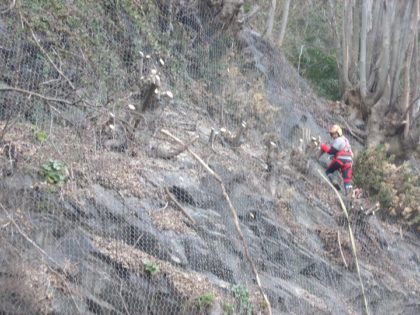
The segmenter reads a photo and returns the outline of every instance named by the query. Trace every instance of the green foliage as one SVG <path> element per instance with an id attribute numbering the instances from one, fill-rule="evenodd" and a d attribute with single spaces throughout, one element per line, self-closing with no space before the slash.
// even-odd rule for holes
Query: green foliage
<path id="1" fill-rule="evenodd" d="M 382 207 L 387 209 L 391 206 L 392 200 L 392 195 L 393 193 L 391 187 L 387 186 L 386 184 L 382 184 L 378 193 L 378 199 Z"/>
<path id="2" fill-rule="evenodd" d="M 35 133 L 35 136 L 38 141 L 42 143 L 43 142 L 47 139 L 48 136 L 46 132 L 44 131 L 39 131 Z"/>
<path id="3" fill-rule="evenodd" d="M 61 185 L 67 181 L 69 177 L 69 174 L 68 169 L 66 165 L 63 161 L 55 160 L 50 159 L 49 161 L 41 165 L 41 174 L 42 176 L 48 183 L 53 184 Z"/>
<path id="4" fill-rule="evenodd" d="M 213 293 L 212 292 L 208 292 L 208 293 L 203 294 L 195 298 L 195 303 L 199 310 L 204 310 L 211 306 L 213 303 L 215 299 L 215 297 Z"/>
<path id="5" fill-rule="evenodd" d="M 232 288 L 232 292 L 235 299 L 235 304 L 237 313 L 240 314 L 248 315 L 252 314 L 253 307 L 250 301 L 250 299 L 249 292 L 247 288 L 241 285 L 234 285 Z"/>
<path id="6" fill-rule="evenodd" d="M 32 132 L 33 132 L 36 139 L 38 141 L 42 143 L 48 138 L 48 134 L 45 131 L 38 129 L 39 128 L 35 125 L 33 125 L 32 128 Z"/>
<path id="7" fill-rule="evenodd" d="M 362 188 L 371 195 L 375 195 L 382 191 L 385 193 L 384 189 L 382 188 L 385 175 L 384 165 L 387 159 L 385 149 L 379 145 L 376 149 L 372 150 L 368 150 L 366 149 L 360 152 L 356 157 L 354 161 L 353 173 L 353 181 L 355 185 Z"/>
<path id="8" fill-rule="evenodd" d="M 414 169 L 411 169 L 408 163 L 397 166 L 393 163 L 393 157 L 387 157 L 383 147 L 378 147 L 373 150 L 364 150 L 357 155 L 354 165 L 354 185 L 360 187 L 373 199 L 379 201 L 382 210 L 384 208 L 383 214 L 387 217 L 392 217 L 400 220 L 404 224 L 417 228 L 420 224 L 420 187 L 419 176 Z"/>
<path id="9" fill-rule="evenodd" d="M 335 30 L 331 25 L 331 21 L 326 9 L 319 7 L 319 3 L 305 3 L 304 9 L 301 5 L 291 6 L 289 14 L 286 36 L 282 48 L 289 60 L 294 64 L 295 68 L 299 68 L 300 75 L 307 79 L 318 93 L 327 98 L 333 100 L 337 100 L 340 96 L 339 75 L 336 56 L 337 52 L 335 43 L 336 39 Z"/>
<path id="10" fill-rule="evenodd" d="M 339 87 L 338 72 L 336 60 L 336 56 L 332 53 L 330 53 L 320 48 L 309 48 L 304 50 L 300 59 L 293 60 L 295 67 L 299 67 L 301 75 L 308 79 L 318 92 L 321 95 L 329 99 L 335 100 L 339 98 Z"/>
<path id="11" fill-rule="evenodd" d="M 244 2 L 243 9 L 245 14 L 249 13 L 251 9 L 251 3 L 247 2 L 245 4 Z"/>
<path id="12" fill-rule="evenodd" d="M 150 275 L 150 276 L 154 276 L 156 274 L 160 271 L 159 267 L 156 262 L 150 261 L 145 261 L 143 263 L 146 273 Z"/>

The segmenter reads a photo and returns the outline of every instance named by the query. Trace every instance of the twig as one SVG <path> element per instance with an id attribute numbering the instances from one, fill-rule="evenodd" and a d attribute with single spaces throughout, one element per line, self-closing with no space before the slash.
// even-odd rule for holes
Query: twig
<path id="1" fill-rule="evenodd" d="M 214 147 L 213 147 L 215 139 L 217 133 L 215 132 L 214 128 L 211 128 L 211 132 L 209 138 L 209 142 L 212 150 L 214 151 Z"/>
<path id="2" fill-rule="evenodd" d="M 10 11 L 14 8 L 16 4 L 16 0 L 12 0 L 12 2 L 9 7 L 9 8 L 6 9 L 1 12 L 1 14 L 4 14 Z"/>
<path id="3" fill-rule="evenodd" d="M 119 295 L 122 301 L 125 311 L 127 315 L 130 315 L 130 313 L 127 306 L 125 301 L 122 295 L 122 284 L 123 284 L 121 280 L 120 285 Z"/>
<path id="4" fill-rule="evenodd" d="M 169 191 L 167 187 L 164 187 L 165 191 L 169 197 L 171 201 L 175 203 L 176 205 L 190 221 L 194 224 L 196 224 L 196 221 L 190 216 L 186 210 L 176 199 Z"/>
<path id="5" fill-rule="evenodd" d="M 338 241 L 340 253 L 343 260 L 343 262 L 346 268 L 348 269 L 348 265 L 345 259 L 344 254 L 342 250 L 341 242 L 340 237 L 340 233 L 338 230 L 337 233 Z"/>
<path id="6" fill-rule="evenodd" d="M 57 98 L 46 96 L 43 95 L 35 92 L 19 88 L 12 87 L 6 86 L 2 86 L 1 88 L 0 86 L 0 91 L 14 91 L 19 92 L 24 94 L 28 94 L 30 96 L 35 96 L 44 100 L 58 102 L 70 105 L 73 105 L 74 103 L 67 100 Z"/>
<path id="7" fill-rule="evenodd" d="M 10 223 L 10 221 L 6 223 L 0 227 L 0 229 L 6 228 Z"/>
<path id="8" fill-rule="evenodd" d="M 22 236 L 32 245 L 45 257 L 51 262 L 59 268 L 61 269 L 61 266 L 50 256 L 40 247 L 20 228 L 16 222 L 11 216 L 2 203 L 0 203 L 0 207 L 6 215 L 6 216 L 9 220 L 15 227 L 21 235 Z M 72 296 L 71 290 L 66 281 L 62 276 L 62 275 L 47 265 L 48 268 L 55 274 L 62 279 L 65 286 L 66 286 L 69 293 L 75 306 L 79 313 L 80 314 L 82 313 L 81 312 L 78 307 L 78 305 L 74 299 L 73 294 Z"/>
<path id="9" fill-rule="evenodd" d="M 142 233 L 138 238 L 134 244 L 133 246 L 135 249 L 138 243 L 142 238 L 144 235 L 144 233 Z"/>
<path id="10" fill-rule="evenodd" d="M 347 209 L 338 191 L 337 190 L 329 180 L 324 176 L 322 172 L 318 168 L 318 171 L 321 176 L 328 184 L 334 191 L 338 198 L 342 209 L 346 217 L 347 221 L 350 238 L 352 247 L 352 251 L 354 256 L 356 268 L 359 280 L 361 287 L 364 303 L 366 314 L 368 315 L 370 314 L 369 310 L 366 296 L 360 270 L 357 254 L 355 241 L 351 226 Z"/>
<path id="11" fill-rule="evenodd" d="M 258 286 L 266 304 L 270 315 L 272 314 L 271 307 L 269 300 L 262 287 L 259 275 L 254 262 L 251 256 L 245 239 L 241 230 L 237 212 L 230 199 L 223 182 L 222 178 L 209 167 L 198 155 L 189 148 L 187 150 L 206 170 L 211 175 L 218 181 L 221 187 L 223 196 L 228 204 L 232 214 L 237 232 L 239 234 L 245 253 L 250 264 L 252 268 Z M 161 132 L 181 144 L 184 144 L 182 140 L 173 135 L 168 131 L 164 129 L 161 129 Z"/>
<path id="12" fill-rule="evenodd" d="M 67 81 L 73 90 L 75 90 L 75 88 L 73 84 L 70 80 L 56 65 L 52 59 L 49 55 L 44 49 L 39 42 L 39 40 L 36 36 L 31 27 L 29 23 L 26 19 L 26 18 L 22 16 L 23 21 L 27 24 L 27 25 L 36 44 L 44 55 L 45 55 L 48 60 L 59 74 Z"/>

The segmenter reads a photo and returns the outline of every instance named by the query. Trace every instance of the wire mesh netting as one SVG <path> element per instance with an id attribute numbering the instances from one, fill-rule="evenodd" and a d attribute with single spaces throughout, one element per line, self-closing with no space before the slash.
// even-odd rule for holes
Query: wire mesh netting
<path id="1" fill-rule="evenodd" d="M 344 219 L 328 187 L 318 175 L 319 164 L 312 158 L 311 137 L 320 134 L 332 118 L 313 105 L 318 102 L 293 68 L 261 37 L 236 27 L 240 5 L 225 6 L 222 1 L 21 1 L 9 9 L 3 1 L 4 12 L 0 16 L 0 142 L 2 146 L 0 208 L 0 314 L 218 314 L 311 314 L 361 314 L 364 308 Z M 367 239 L 364 250 L 378 246 L 376 240 Z M 364 221 L 355 226 L 358 233 L 363 233 Z"/>

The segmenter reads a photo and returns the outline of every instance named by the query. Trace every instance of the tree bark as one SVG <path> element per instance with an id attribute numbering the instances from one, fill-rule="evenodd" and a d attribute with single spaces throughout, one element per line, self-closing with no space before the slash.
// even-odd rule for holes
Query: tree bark
<path id="1" fill-rule="evenodd" d="M 282 46 L 286 31 L 286 29 L 288 18 L 290 4 L 290 0 L 285 0 L 285 2 L 283 8 L 282 18 L 281 23 L 281 27 L 280 34 L 278 40 L 278 46 L 280 47 Z"/>
<path id="2" fill-rule="evenodd" d="M 342 28 L 343 32 L 342 37 L 342 66 L 341 73 L 342 83 L 342 91 L 348 91 L 351 87 L 351 83 L 349 79 L 349 70 L 350 64 L 349 64 L 351 44 L 350 46 L 350 39 L 353 37 L 352 32 L 352 18 L 351 1 L 345 1 L 344 5 L 343 18 L 343 24 Z"/>
<path id="3" fill-rule="evenodd" d="M 361 98 L 363 100 L 365 100 L 367 96 L 366 79 L 366 51 L 367 29 L 367 23 L 368 9 L 366 0 L 362 0 L 361 20 L 360 39 L 360 47 L 359 74 L 359 78 L 360 82 L 359 82 Z"/>
<path id="4" fill-rule="evenodd" d="M 361 109 L 368 128 L 368 146 L 374 146 L 381 143 L 393 142 L 392 146 L 401 148 L 405 139 L 409 136 L 411 122 L 413 114 L 409 105 L 411 100 L 418 96 L 411 92 L 419 86 L 416 74 L 418 64 L 416 42 L 419 19 L 419 0 L 403 0 L 399 1 L 387 0 L 378 1 L 366 0 L 349 0 L 344 3 L 341 59 L 342 63 L 340 71 L 341 81 L 344 87 L 343 99 L 348 103 L 355 105 L 362 105 Z M 402 120 L 405 120 L 405 128 L 401 128 Z"/>
<path id="5" fill-rule="evenodd" d="M 267 29 L 266 36 L 268 40 L 272 41 L 272 37 L 274 21 L 275 17 L 276 9 L 276 0 L 272 0 L 267 23 Z"/>

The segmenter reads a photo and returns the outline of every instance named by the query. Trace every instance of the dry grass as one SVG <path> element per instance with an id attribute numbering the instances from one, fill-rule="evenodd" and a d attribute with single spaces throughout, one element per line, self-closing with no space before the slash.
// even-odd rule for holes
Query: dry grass
<path id="1" fill-rule="evenodd" d="M 153 211 L 151 214 L 152 222 L 158 229 L 163 230 L 170 230 L 174 231 L 178 234 L 187 234 L 192 235 L 196 234 L 194 230 L 185 223 L 186 217 L 178 210 L 176 210 L 169 206 L 168 208 L 160 210 Z"/>

